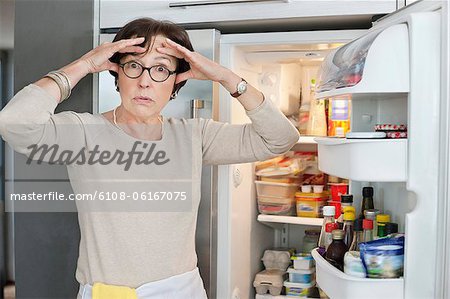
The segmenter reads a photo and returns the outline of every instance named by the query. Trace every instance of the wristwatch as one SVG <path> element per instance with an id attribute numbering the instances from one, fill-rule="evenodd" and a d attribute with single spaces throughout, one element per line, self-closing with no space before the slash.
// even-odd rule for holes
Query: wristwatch
<path id="1" fill-rule="evenodd" d="M 237 84 L 237 91 L 233 93 L 230 93 L 231 96 L 236 98 L 245 93 L 247 90 L 248 83 L 242 78 L 241 77 L 241 81 Z"/>

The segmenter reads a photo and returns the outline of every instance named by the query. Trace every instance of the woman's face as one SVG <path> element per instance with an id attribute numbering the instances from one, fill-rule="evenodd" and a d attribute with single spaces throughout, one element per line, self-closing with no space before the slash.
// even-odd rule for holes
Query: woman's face
<path id="1" fill-rule="evenodd" d="M 133 79 L 126 76 L 123 68 L 119 68 L 118 79 L 118 84 L 123 107 L 131 114 L 135 117 L 142 120 L 157 117 L 168 102 L 173 91 L 175 82 L 176 74 L 171 75 L 163 82 L 157 82 L 153 81 L 147 69 L 145 70 L 140 77 Z M 120 63 L 124 63 L 134 61 L 145 67 L 162 66 L 170 71 L 174 71 L 177 66 L 177 61 L 175 57 L 162 54 L 156 51 L 156 48 L 163 47 L 164 36 L 159 35 L 154 38 L 150 47 L 151 50 L 145 54 L 133 55 L 129 55 L 122 58 Z M 129 63 L 129 67 L 134 68 L 138 65 Z M 163 70 L 162 67 L 156 70 Z"/>

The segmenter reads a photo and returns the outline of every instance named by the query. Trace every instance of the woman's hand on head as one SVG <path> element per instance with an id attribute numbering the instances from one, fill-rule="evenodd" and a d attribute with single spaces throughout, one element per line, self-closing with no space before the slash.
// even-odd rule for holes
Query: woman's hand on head
<path id="1" fill-rule="evenodd" d="M 190 51 L 190 50 L 167 38 L 162 47 L 158 47 L 156 50 L 161 53 L 176 57 L 180 59 L 183 59 L 188 62 L 190 66 L 190 70 L 186 71 L 187 72 L 177 74 L 175 84 L 189 79 L 206 80 L 210 80 L 214 81 L 219 82 L 221 81 L 227 69 L 219 64 L 207 58 L 196 52 Z"/>
<path id="2" fill-rule="evenodd" d="M 118 72 L 119 68 L 118 64 L 113 63 L 109 60 L 116 52 L 125 53 L 142 53 L 146 51 L 146 49 L 135 45 L 143 43 L 144 41 L 144 37 L 138 37 L 140 38 L 126 39 L 121 40 L 114 42 L 107 42 L 100 45 L 95 48 L 81 57 L 79 60 L 83 61 L 86 64 L 88 73 L 95 73 L 107 70 Z"/>

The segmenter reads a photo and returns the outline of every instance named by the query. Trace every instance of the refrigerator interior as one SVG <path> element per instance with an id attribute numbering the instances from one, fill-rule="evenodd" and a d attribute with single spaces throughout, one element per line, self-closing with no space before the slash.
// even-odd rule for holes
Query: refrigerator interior
<path id="1" fill-rule="evenodd" d="M 230 36 L 222 36 L 222 52 L 221 61 L 253 85 L 265 92 L 265 96 L 275 101 L 285 100 L 277 104 L 285 114 L 298 113 L 298 103 L 304 90 L 298 90 L 301 86 L 305 88 L 319 66 L 328 51 L 359 36 L 364 32 L 354 32 L 342 38 L 343 32 L 336 32 L 333 38 L 323 32 L 318 32 L 305 38 L 304 33 L 290 33 L 276 37 L 270 34 L 254 34 Z M 226 228 L 229 248 L 226 242 L 219 239 L 218 287 L 220 294 L 227 294 L 226 298 L 255 298 L 253 280 L 256 273 L 264 269 L 261 259 L 264 250 L 276 247 L 285 247 L 301 249 L 305 229 L 315 228 L 320 229 L 319 225 L 311 226 L 294 224 L 270 223 L 258 223 L 258 211 L 255 184 L 254 163 L 230 166 L 228 174 L 230 183 L 228 189 L 231 202 L 227 204 L 219 199 L 219 227 Z M 404 91 L 388 93 L 356 94 L 352 96 L 351 130 L 366 132 L 373 131 L 373 125 L 380 123 L 399 123 L 408 125 L 409 113 L 408 100 L 410 95 Z M 350 180 L 350 191 L 354 196 L 354 204 L 359 215 L 362 196 L 362 186 L 373 186 L 375 208 L 391 215 L 391 222 L 399 223 L 399 232 L 405 232 L 405 216 L 416 208 L 416 194 L 407 190 L 407 181 L 364 181 Z M 236 100 L 228 103 L 221 103 L 221 120 L 227 120 L 233 123 L 245 123 L 249 120 L 241 106 Z M 307 140 L 306 143 L 301 141 L 292 148 L 297 151 L 317 151 L 317 145 Z M 228 211 L 229 219 L 224 219 L 223 211 Z M 278 93 L 279 86 L 283 86 L 284 93 Z M 225 97 L 227 93 L 222 93 L 221 98 Z M 236 175 L 243 181 L 236 180 Z M 228 278 L 225 273 L 231 273 Z M 400 282 L 403 287 L 403 278 Z M 274 95 L 270 96 L 271 90 Z"/>
<path id="2" fill-rule="evenodd" d="M 346 42 L 363 34 L 363 29 L 345 32 L 332 32 L 268 34 L 257 34 L 237 35 L 227 40 L 227 36 L 222 36 L 222 52 L 231 54 L 221 56 L 221 61 L 261 91 L 270 99 L 278 105 L 285 115 L 297 115 L 301 96 L 303 103 L 310 101 L 309 86 L 311 79 L 317 78 L 317 72 L 324 57 L 330 50 L 339 46 Z M 230 241 L 228 251 L 219 244 L 218 286 L 220 294 L 226 294 L 232 298 L 255 298 L 253 280 L 256 273 L 264 269 L 261 260 L 264 250 L 276 247 L 287 247 L 301 249 L 304 230 L 314 228 L 320 230 L 320 226 L 293 225 L 277 223 L 262 223 L 257 220 L 259 214 L 257 204 L 255 185 L 254 163 L 249 163 L 230 166 L 230 179 L 233 183 L 229 189 L 231 201 L 226 207 L 219 198 L 219 227 L 220 225 L 221 211 L 228 210 L 230 217 L 227 223 Z M 244 123 L 250 121 L 238 101 L 231 100 L 228 107 L 221 109 L 221 120 L 228 118 L 231 123 Z M 312 137 L 307 142 L 294 146 L 293 150 L 309 152 L 317 151 L 317 144 L 312 143 Z M 239 186 L 233 182 L 237 172 L 242 180 Z M 231 274 L 228 278 L 222 270 L 227 267 Z"/>

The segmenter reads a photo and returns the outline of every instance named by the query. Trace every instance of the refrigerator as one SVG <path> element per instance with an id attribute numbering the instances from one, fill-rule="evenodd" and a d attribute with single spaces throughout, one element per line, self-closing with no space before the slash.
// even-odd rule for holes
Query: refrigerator
<path id="1" fill-rule="evenodd" d="M 370 30 L 354 30 L 239 34 L 221 35 L 221 62 L 261 90 L 287 113 L 292 113 L 289 98 L 299 93 L 289 89 L 282 81 L 289 81 L 293 74 L 283 72 L 283 66 L 297 67 L 302 81 L 311 77 L 310 69 L 316 67 L 318 80 L 315 99 L 327 99 L 343 95 L 351 96 L 351 132 L 372 132 L 376 123 L 399 123 L 408 125 L 408 139 L 354 140 L 350 139 L 302 136 L 292 150 L 317 150 L 319 169 L 325 173 L 348 179 L 350 191 L 355 197 L 354 205 L 359 213 L 363 186 L 372 186 L 375 191 L 375 208 L 390 214 L 392 219 L 406 235 L 403 278 L 393 279 L 354 278 L 341 272 L 316 255 L 316 282 L 330 298 L 447 298 L 449 264 L 446 258 L 445 232 L 448 214 L 445 176 L 447 148 L 446 137 L 448 116 L 445 112 L 447 98 L 443 93 L 448 83 L 444 75 L 448 68 L 445 47 L 448 37 L 445 25 L 448 19 L 447 3 L 435 1 L 419 1 L 376 21 Z M 264 250 L 274 247 L 301 248 L 304 230 L 313 227 L 320 228 L 323 220 L 260 215 L 257 206 L 254 163 L 235 165 L 219 166 L 217 282 L 218 298 L 286 298 L 267 295 L 256 295 L 252 284 L 256 273 L 264 269 L 261 260 Z M 235 123 L 244 123 L 249 121 L 239 103 L 228 99 L 226 91 L 220 90 L 220 120 Z"/>
<path id="2" fill-rule="evenodd" d="M 318 138 L 302 135 L 292 151 L 318 151 L 319 169 L 325 173 L 349 179 L 351 192 L 355 197 L 354 205 L 359 213 L 362 186 L 373 186 L 375 191 L 375 207 L 390 214 L 393 221 L 399 223 L 399 230 L 406 233 L 405 268 L 404 278 L 388 280 L 357 279 L 337 272 L 321 260 L 316 261 L 317 283 L 330 298 L 445 298 L 448 285 L 448 262 L 445 258 L 445 222 L 448 216 L 446 210 L 446 159 L 447 155 L 445 102 L 440 89 L 449 88 L 442 84 L 441 66 L 445 61 L 441 47 L 447 44 L 447 38 L 442 29 L 448 14 L 446 1 L 418 1 L 375 22 L 370 30 L 329 30 L 226 34 L 213 29 L 188 31 L 195 50 L 229 68 L 265 93 L 266 97 L 275 102 L 286 115 L 296 115 L 303 84 L 314 77 L 320 78 L 316 98 L 326 99 L 341 95 L 350 95 L 352 99 L 351 131 L 370 132 L 376 123 L 404 123 L 408 125 L 408 138 L 400 140 L 366 140 L 354 141 L 343 138 Z M 275 247 L 301 247 L 305 228 L 320 228 L 323 219 L 259 215 L 256 196 L 254 163 L 208 167 L 202 176 L 202 195 L 196 238 L 199 267 L 209 298 L 227 299 L 270 298 L 286 298 L 282 296 L 256 295 L 253 286 L 254 275 L 263 269 L 261 258 L 264 250 Z M 167 117 L 202 117 L 235 124 L 246 123 L 250 121 L 241 105 L 223 88 L 209 82 L 190 80 L 177 97 L 162 113 Z M 119 95 L 115 91 L 112 76 L 107 73 L 99 75 L 98 96 L 98 113 L 109 110 L 119 104 Z M 114 29 L 102 28 L 99 42 L 112 41 Z M 359 81 L 350 86 L 344 80 L 350 74 L 360 76 Z"/>

